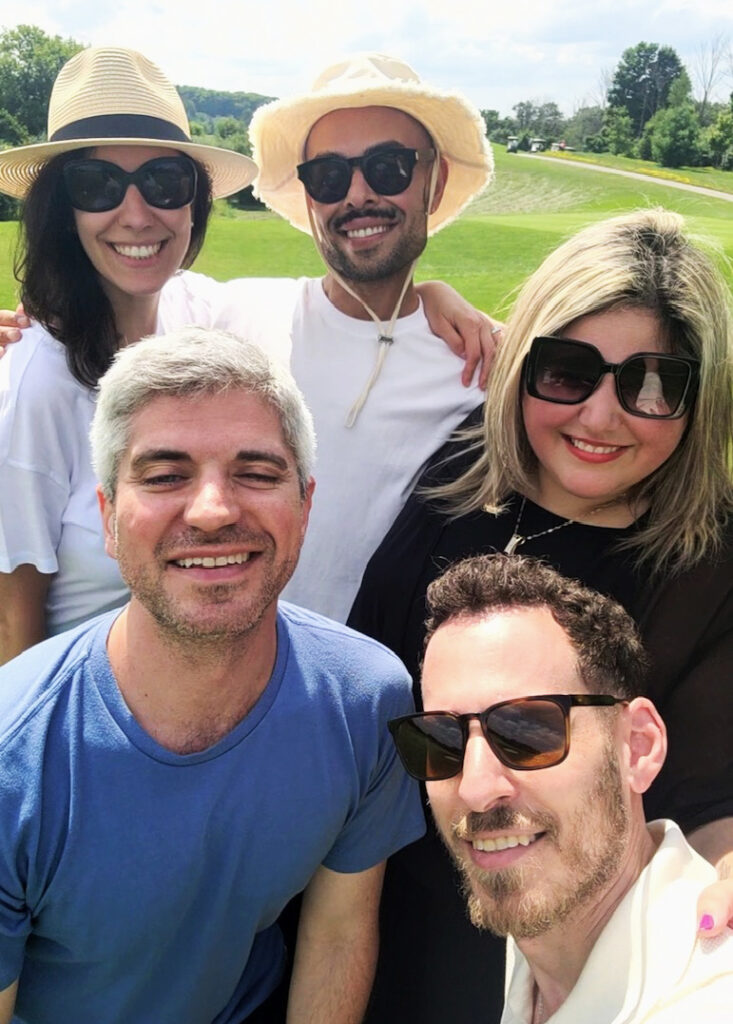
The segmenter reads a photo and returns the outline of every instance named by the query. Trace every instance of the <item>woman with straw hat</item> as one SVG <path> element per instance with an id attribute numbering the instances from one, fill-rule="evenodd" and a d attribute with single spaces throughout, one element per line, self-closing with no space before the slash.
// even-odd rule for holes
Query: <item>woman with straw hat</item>
<path id="1" fill-rule="evenodd" d="M 590 226 L 560 246 L 528 280 L 517 299 L 489 384 L 483 422 L 438 458 L 368 565 L 349 623 L 392 647 L 418 680 L 423 647 L 427 585 L 450 563 L 467 556 L 502 550 L 542 558 L 565 574 L 617 599 L 636 618 L 652 661 L 646 685 L 669 730 L 669 758 L 644 800 L 647 818 L 675 818 L 699 852 L 728 874 L 733 866 L 733 702 L 730 681 L 733 658 L 733 478 L 730 459 L 733 431 L 733 313 L 730 290 L 709 247 L 690 237 L 680 216 L 665 210 L 640 210 Z M 448 1020 L 499 1020 L 503 986 L 503 942 L 470 926 L 450 862 L 434 832 L 394 857 L 387 870 L 383 902 L 383 937 L 373 1019 L 378 1024 L 414 1019 L 426 1023 Z M 699 908 L 702 934 L 723 926 L 733 911 L 729 880 Z"/>
<path id="2" fill-rule="evenodd" d="M 192 142 L 182 100 L 158 67 L 134 50 L 98 46 L 79 52 L 60 71 L 50 99 L 48 141 L 0 153 L 0 190 L 25 200 L 21 220 L 23 245 L 18 268 L 25 310 L 36 322 L 2 366 L 0 386 L 0 663 L 41 638 L 125 601 L 126 593 L 114 562 L 104 554 L 87 441 L 96 384 L 119 347 L 193 321 L 206 326 L 210 315 L 200 277 L 178 272 L 192 263 L 203 242 L 213 197 L 226 196 L 247 186 L 256 174 L 256 164 L 244 155 Z"/>
<path id="3" fill-rule="evenodd" d="M 105 48 L 83 51 L 63 69 L 54 88 L 49 113 L 49 142 L 0 153 L 0 190 L 27 199 L 24 217 L 26 251 L 18 269 L 26 309 L 39 321 L 22 347 L 0 369 L 0 488 L 11 497 L 0 506 L 0 662 L 39 639 L 125 600 L 125 592 L 114 563 L 104 555 L 86 439 L 93 402 L 93 387 L 119 345 L 186 322 L 230 328 L 263 344 L 274 355 L 289 347 L 297 282 L 285 280 L 234 282 L 235 291 L 178 267 L 190 265 L 203 240 L 208 208 L 206 177 L 211 177 L 214 196 L 225 195 L 245 185 L 254 176 L 255 164 L 236 153 L 191 143 L 180 97 L 158 69 L 133 51 Z M 494 328 L 444 284 L 420 284 L 428 323 L 453 347 L 493 349 Z M 0 310 L 0 346 L 17 339 L 14 314 Z M 197 194 L 187 203 L 192 167 L 196 170 Z M 469 379 L 475 361 L 468 357 L 463 379 Z"/>

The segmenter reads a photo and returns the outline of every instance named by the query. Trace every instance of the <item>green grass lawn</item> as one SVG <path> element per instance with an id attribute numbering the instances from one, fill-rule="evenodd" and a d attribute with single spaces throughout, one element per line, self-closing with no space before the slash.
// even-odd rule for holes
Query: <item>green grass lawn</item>
<path id="1" fill-rule="evenodd" d="M 656 179 L 643 182 L 603 173 L 569 168 L 563 163 L 518 159 L 495 146 L 497 178 L 491 189 L 468 209 L 460 219 L 431 240 L 420 264 L 419 279 L 440 278 L 452 284 L 475 304 L 490 311 L 505 312 L 507 299 L 552 248 L 582 226 L 598 219 L 641 206 L 664 205 L 687 216 L 694 231 L 715 238 L 729 258 L 733 260 L 733 203 L 671 188 Z M 222 280 L 237 276 L 297 276 L 322 274 L 322 264 L 310 239 L 269 213 L 213 216 L 204 250 L 195 268 Z M 16 225 L 0 222 L 0 308 L 15 304 L 15 290 L 11 267 Z M 733 173 L 727 173 L 728 190 L 733 192 Z M 717 179 L 713 187 L 722 188 Z"/>

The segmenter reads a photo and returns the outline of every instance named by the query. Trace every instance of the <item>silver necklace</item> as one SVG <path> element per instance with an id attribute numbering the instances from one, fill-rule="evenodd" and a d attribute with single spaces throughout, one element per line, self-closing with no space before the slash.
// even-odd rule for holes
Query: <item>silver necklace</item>
<path id="1" fill-rule="evenodd" d="M 565 519 L 562 523 L 527 536 L 523 536 L 519 532 L 521 522 L 526 503 L 526 497 L 523 496 L 519 511 L 512 534 L 504 549 L 504 552 L 511 555 L 515 552 L 517 548 L 526 543 L 542 536 L 550 534 L 572 525 L 576 525 L 576 521 L 571 519 Z"/>

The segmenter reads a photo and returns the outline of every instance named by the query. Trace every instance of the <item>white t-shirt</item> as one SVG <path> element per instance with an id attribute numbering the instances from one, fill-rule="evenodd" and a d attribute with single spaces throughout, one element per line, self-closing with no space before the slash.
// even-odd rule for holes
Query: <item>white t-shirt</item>
<path id="1" fill-rule="evenodd" d="M 0 361 L 0 572 L 9 573 L 23 563 L 34 565 L 40 572 L 52 574 L 46 605 L 46 629 L 51 636 L 100 612 L 123 604 L 128 597 L 115 561 L 104 552 L 101 520 L 96 497 L 96 478 L 92 470 L 88 437 L 95 404 L 95 392 L 77 382 L 68 369 L 65 347 L 35 323 Z M 211 319 L 209 295 L 213 281 L 185 271 L 174 276 L 163 289 L 159 306 L 157 332 L 162 333 L 190 323 L 207 326 Z"/>
<path id="2" fill-rule="evenodd" d="M 692 1024 L 725 1024 L 733 1019 L 733 930 L 728 929 L 718 938 L 696 940 L 696 905 L 699 892 L 717 878 L 714 868 L 694 852 L 675 823 L 661 820 L 649 825 L 653 838 L 660 843 L 656 853 L 612 915 L 597 940 L 574 988 L 557 1012 L 548 1019 L 548 1024 Z M 511 938 L 507 946 L 507 992 L 501 1024 L 531 1024 L 535 983 L 527 961 Z"/>
<path id="3" fill-rule="evenodd" d="M 237 309 L 245 310 L 250 340 L 261 342 L 274 327 L 277 338 L 283 336 L 283 316 L 291 320 L 291 370 L 314 416 L 318 445 L 313 506 L 297 569 L 283 593 L 283 598 L 343 622 L 348 614 L 367 562 L 409 496 L 425 462 L 484 396 L 476 385 L 466 389 L 460 381 L 464 363 L 430 329 L 421 306 L 415 313 L 398 319 L 384 365 L 353 427 L 346 427 L 347 416 L 374 369 L 378 349 L 377 330 L 373 320 L 359 320 L 340 313 L 326 297 L 320 278 L 275 283 L 296 302 L 294 311 L 277 300 L 272 290 L 273 281 L 240 280 L 225 284 L 224 319 L 235 333 Z"/>
<path id="4" fill-rule="evenodd" d="M 184 272 L 169 280 L 161 294 L 157 332 L 162 333 L 189 324 L 227 329 L 263 347 L 272 357 L 288 361 L 313 414 L 318 438 L 317 483 L 312 512 L 298 567 L 283 597 L 344 622 L 359 585 L 366 563 L 409 495 L 425 461 L 483 397 L 478 387 L 463 388 L 460 378 L 464 362 L 430 331 L 422 309 L 398 320 L 384 366 L 354 426 L 347 429 L 344 421 L 374 368 L 378 345 L 375 324 L 340 314 L 325 296 L 320 279 L 241 279 L 221 284 L 199 274 Z M 106 556 L 87 439 L 96 396 L 73 379 L 67 367 L 64 347 L 35 324 L 0 362 L 0 572 L 9 572 L 24 562 L 54 575 L 47 602 L 47 630 L 51 635 L 127 600 L 115 561 Z"/>

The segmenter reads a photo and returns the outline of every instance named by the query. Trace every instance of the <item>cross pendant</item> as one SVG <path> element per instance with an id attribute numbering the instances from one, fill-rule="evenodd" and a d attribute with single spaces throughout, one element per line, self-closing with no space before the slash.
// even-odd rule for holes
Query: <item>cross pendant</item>
<path id="1" fill-rule="evenodd" d="M 524 542 L 525 538 L 514 532 L 504 549 L 504 552 L 510 555 L 514 553 L 517 547 Z"/>

